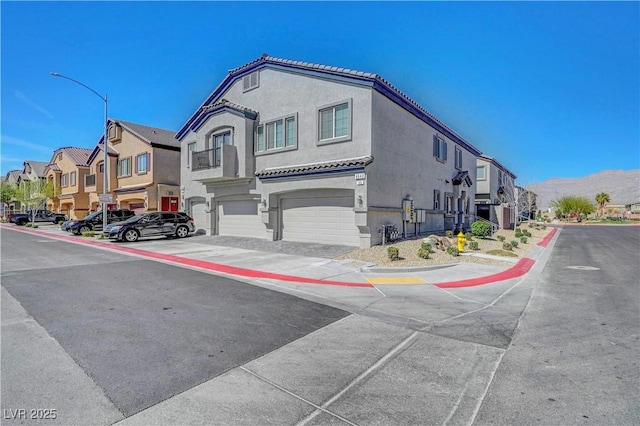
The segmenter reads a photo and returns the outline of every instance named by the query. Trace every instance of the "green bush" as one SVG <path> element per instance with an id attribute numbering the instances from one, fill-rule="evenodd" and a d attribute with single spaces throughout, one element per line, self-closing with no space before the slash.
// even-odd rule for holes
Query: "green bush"
<path id="1" fill-rule="evenodd" d="M 399 259 L 399 250 L 397 247 L 391 246 L 387 248 L 387 250 L 388 258 L 392 261 L 400 260 Z"/>
<path id="2" fill-rule="evenodd" d="M 465 237 L 468 243 L 469 242 L 473 241 L 473 234 L 471 232 L 467 232 L 466 234 L 465 232 Z"/>
<path id="3" fill-rule="evenodd" d="M 523 236 L 523 232 L 519 229 L 517 228 L 515 231 L 515 237 L 518 238 L 522 237 Z"/>
<path id="4" fill-rule="evenodd" d="M 471 250 L 479 250 L 478 242 L 477 241 L 473 241 L 469 243 L 469 246 Z"/>
<path id="5" fill-rule="evenodd" d="M 84 231 L 83 233 L 82 231 L 82 236 L 85 237 L 94 237 L 95 235 L 95 231 Z"/>
<path id="6" fill-rule="evenodd" d="M 520 242 L 524 244 L 526 244 L 528 240 L 529 239 L 525 236 L 524 236 L 520 238 Z"/>
<path id="7" fill-rule="evenodd" d="M 499 235 L 495 237 L 501 242 L 504 242 L 505 240 L 505 236 L 501 235 Z"/>
<path id="8" fill-rule="evenodd" d="M 449 238 L 453 238 L 454 234 L 453 236 L 453 231 L 451 230 L 447 230 L 445 233 L 446 237 Z"/>
<path id="9" fill-rule="evenodd" d="M 477 221 L 472 224 L 471 229 L 473 235 L 483 239 L 490 235 L 491 233 L 491 227 L 490 223 L 481 221 Z"/>
<path id="10" fill-rule="evenodd" d="M 518 242 L 517 240 L 512 240 L 510 243 L 513 248 L 517 248 L 519 243 Z"/>
<path id="11" fill-rule="evenodd" d="M 532 236 L 531 232 L 527 230 L 523 230 L 522 232 L 523 236 L 527 237 L 531 237 Z"/>
<path id="12" fill-rule="evenodd" d="M 33 223 L 29 222 L 28 221 L 25 225 L 25 227 L 33 227 Z"/>
<path id="13" fill-rule="evenodd" d="M 451 246 L 447 248 L 446 252 L 451 255 L 455 257 L 455 256 L 459 256 L 459 252 L 458 248 L 454 246 Z"/>
<path id="14" fill-rule="evenodd" d="M 419 257 L 423 259 L 428 259 L 430 255 L 431 252 L 427 249 L 425 249 L 422 247 L 420 247 L 417 253 L 418 257 Z"/>
<path id="15" fill-rule="evenodd" d="M 423 249 L 429 252 L 430 253 L 434 253 L 435 251 L 433 248 L 431 243 L 427 241 L 423 241 L 421 244 L 420 249 Z"/>
<path id="16" fill-rule="evenodd" d="M 513 248 L 511 244 L 507 242 L 504 242 L 503 245 L 503 249 L 509 251 L 511 251 Z"/>

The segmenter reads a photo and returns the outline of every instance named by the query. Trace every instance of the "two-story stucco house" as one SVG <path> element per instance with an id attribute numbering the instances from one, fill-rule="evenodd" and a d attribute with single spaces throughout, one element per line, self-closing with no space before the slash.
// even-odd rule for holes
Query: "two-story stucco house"
<path id="1" fill-rule="evenodd" d="M 24 207 L 20 201 L 14 198 L 7 201 L 3 215 L 6 215 L 10 213 L 22 212 L 24 209 Z M 5 180 L 6 182 L 17 187 L 21 179 L 22 174 L 22 170 L 12 170 L 6 173 Z"/>
<path id="2" fill-rule="evenodd" d="M 475 200 L 477 213 L 478 217 L 492 222 L 501 228 L 508 229 L 514 225 L 515 221 L 516 194 L 515 187 L 515 183 L 516 175 L 509 170 L 495 159 L 484 155 L 480 155 L 477 160 L 476 176 L 477 186 Z"/>
<path id="3" fill-rule="evenodd" d="M 55 197 L 47 200 L 47 208 L 52 211 L 62 213 L 73 219 L 80 219 L 84 217 L 89 213 L 88 194 L 85 189 L 85 175 L 87 175 L 89 170 L 87 162 L 89 156 L 92 151 L 89 149 L 73 147 L 64 147 L 56 150 L 45 170 L 45 176 L 47 181 L 52 182 L 59 191 Z"/>
<path id="4" fill-rule="evenodd" d="M 382 241 L 381 225 L 395 225 L 399 232 L 409 235 L 437 232 L 469 224 L 472 218 L 476 190 L 473 171 L 480 151 L 378 75 L 340 68 L 264 56 L 231 71 L 190 117 L 175 136 L 182 144 L 181 179 L 184 208 L 195 218 L 196 226 L 213 235 L 245 236 L 277 240 L 340 244 L 367 248 Z"/>
<path id="5" fill-rule="evenodd" d="M 108 146 L 107 193 L 112 196 L 112 203 L 108 205 L 109 209 L 121 208 L 133 210 L 138 213 L 149 211 L 177 211 L 180 207 L 180 143 L 175 138 L 175 132 L 120 120 L 108 119 Z M 103 137 L 88 157 L 89 173 L 86 178 L 86 187 L 90 192 L 88 201 L 93 212 L 102 209 L 98 195 L 103 193 L 104 160 Z"/>

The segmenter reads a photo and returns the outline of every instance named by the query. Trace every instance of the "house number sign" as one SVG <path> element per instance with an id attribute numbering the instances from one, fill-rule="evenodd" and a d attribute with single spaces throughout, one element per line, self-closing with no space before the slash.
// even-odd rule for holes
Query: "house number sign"
<path id="1" fill-rule="evenodd" d="M 364 182 L 366 178 L 366 174 L 364 173 L 356 173 L 355 176 L 356 184 L 359 185 L 364 185 Z"/>

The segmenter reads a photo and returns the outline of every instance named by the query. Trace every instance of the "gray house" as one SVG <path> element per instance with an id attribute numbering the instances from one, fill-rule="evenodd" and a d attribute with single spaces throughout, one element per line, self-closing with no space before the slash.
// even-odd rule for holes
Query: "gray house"
<path id="1" fill-rule="evenodd" d="M 499 162 L 494 158 L 482 155 L 477 158 L 477 164 L 476 179 L 477 183 L 476 196 L 476 208 L 478 216 L 482 219 L 489 220 L 497 226 L 504 229 L 511 229 L 515 223 L 516 207 L 516 202 L 517 196 L 515 183 L 516 175 Z"/>
<path id="2" fill-rule="evenodd" d="M 473 218 L 476 192 L 474 168 L 480 151 L 378 75 L 340 68 L 263 56 L 230 72 L 175 135 L 181 143 L 181 206 L 194 217 L 197 228 L 211 235 L 247 236 L 266 239 L 338 244 L 367 248 L 382 242 L 382 225 L 408 236 L 442 231 L 469 225 Z"/>

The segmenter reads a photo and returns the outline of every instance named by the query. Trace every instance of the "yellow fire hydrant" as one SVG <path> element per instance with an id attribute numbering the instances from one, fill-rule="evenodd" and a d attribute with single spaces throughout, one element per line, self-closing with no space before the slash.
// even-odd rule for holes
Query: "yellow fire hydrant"
<path id="1" fill-rule="evenodd" d="M 466 241 L 465 235 L 461 232 L 457 235 L 458 252 L 464 252 L 464 248 Z"/>

